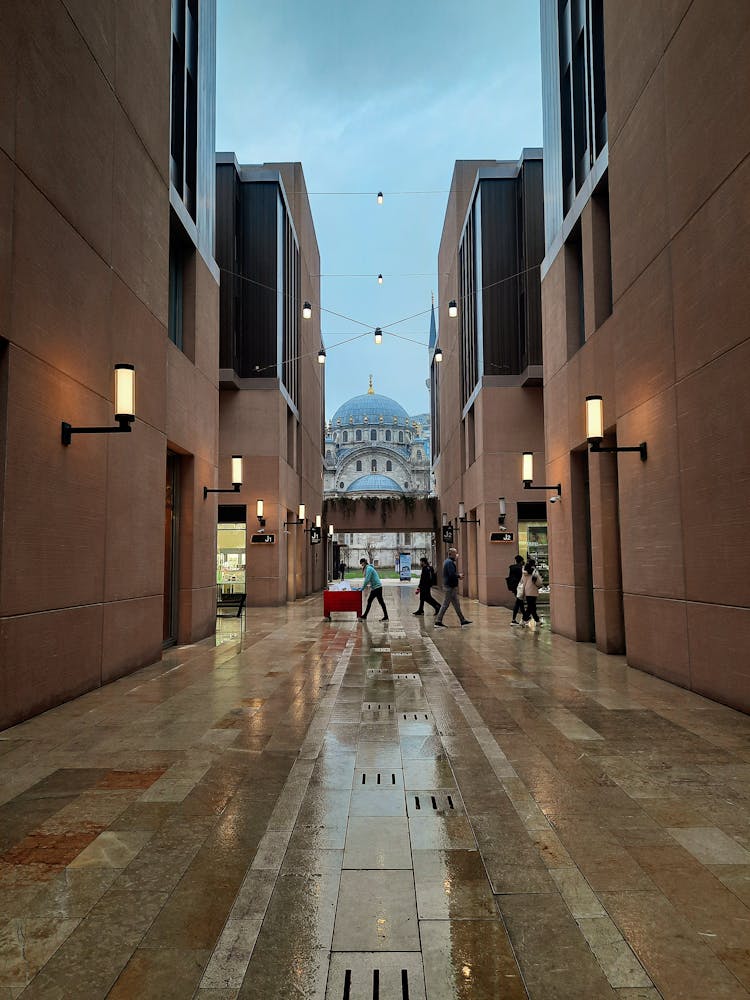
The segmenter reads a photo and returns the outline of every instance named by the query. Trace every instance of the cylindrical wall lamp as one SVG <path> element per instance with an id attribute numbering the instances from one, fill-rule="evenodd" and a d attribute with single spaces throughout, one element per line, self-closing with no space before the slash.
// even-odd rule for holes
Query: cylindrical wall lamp
<path id="1" fill-rule="evenodd" d="M 601 396 L 597 395 L 591 395 L 586 397 L 585 407 L 586 429 L 586 436 L 589 443 L 602 440 L 604 436 L 603 417 L 603 400 Z"/>
<path id="2" fill-rule="evenodd" d="M 70 446 L 73 433 L 84 433 L 89 434 L 131 432 L 131 425 L 135 419 L 135 367 L 130 364 L 115 364 L 114 369 L 114 415 L 118 425 L 105 427 L 74 427 L 65 421 L 61 422 L 61 441 L 63 445 Z"/>
<path id="3" fill-rule="evenodd" d="M 441 347 L 436 347 L 434 354 L 434 361 L 437 363 L 441 363 L 443 359 L 443 353 Z"/>
<path id="4" fill-rule="evenodd" d="M 631 446 L 603 447 L 601 443 L 604 437 L 603 398 L 599 395 L 588 395 L 585 401 L 585 412 L 586 436 L 592 452 L 639 452 L 642 461 L 647 461 L 647 443 L 643 442 L 637 446 Z"/>
<path id="5" fill-rule="evenodd" d="M 383 205 L 384 198 L 383 193 L 384 192 L 380 191 L 377 194 L 377 204 L 381 205 L 382 203 Z"/>
<path id="6" fill-rule="evenodd" d="M 264 502 L 261 498 L 256 501 L 256 514 L 260 527 L 263 528 L 265 527 L 264 507 Z"/>
<path id="7" fill-rule="evenodd" d="M 305 503 L 300 503 L 298 510 L 298 522 L 301 523 L 304 521 L 306 508 Z"/>
<path id="8" fill-rule="evenodd" d="M 204 501 L 209 493 L 236 493 L 240 492 L 243 479 L 243 461 L 242 456 L 234 455 L 231 460 L 232 489 L 213 489 L 203 486 Z"/>
<path id="9" fill-rule="evenodd" d="M 524 452 L 522 459 L 522 478 L 524 490 L 555 490 L 560 497 L 561 495 L 561 484 L 551 485 L 532 485 L 534 474 L 533 452 Z"/>
<path id="10" fill-rule="evenodd" d="M 321 348 L 318 353 L 317 358 L 319 365 L 325 365 L 326 361 L 326 353 L 325 349 Z"/>
<path id="11" fill-rule="evenodd" d="M 379 285 L 382 285 L 383 283 L 383 277 L 382 273 L 379 273 L 377 279 Z"/>
<path id="12" fill-rule="evenodd" d="M 334 526 L 330 523 L 328 532 L 329 538 L 331 538 L 332 540 L 334 533 Z"/>
<path id="13" fill-rule="evenodd" d="M 456 300 L 452 298 L 448 305 L 448 314 L 450 318 L 456 318 L 458 313 L 458 308 Z"/>
<path id="14" fill-rule="evenodd" d="M 376 328 L 374 332 L 374 341 L 376 345 L 380 345 L 382 341 L 382 332 L 381 328 Z"/>
<path id="15" fill-rule="evenodd" d="M 448 516 L 446 512 L 442 512 L 442 527 L 446 527 L 448 524 Z"/>
<path id="16" fill-rule="evenodd" d="M 465 511 L 465 504 L 461 501 L 458 506 L 458 516 L 459 520 L 465 520 L 466 516 Z"/>
<path id="17" fill-rule="evenodd" d="M 303 319 L 308 320 L 312 318 L 312 307 L 310 301 L 305 301 L 303 305 L 302 312 Z"/>
<path id="18" fill-rule="evenodd" d="M 322 518 L 320 514 L 317 514 L 315 518 L 315 524 L 316 528 L 321 528 L 322 526 Z"/>
<path id="19" fill-rule="evenodd" d="M 505 523 L 506 515 L 506 502 L 505 497 L 500 497 L 498 500 L 498 506 L 499 510 L 498 519 L 498 525 L 502 527 Z"/>

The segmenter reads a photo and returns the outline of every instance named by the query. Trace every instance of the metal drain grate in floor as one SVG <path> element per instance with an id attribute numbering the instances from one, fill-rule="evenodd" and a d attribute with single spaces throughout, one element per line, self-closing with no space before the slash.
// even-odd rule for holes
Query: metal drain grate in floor
<path id="1" fill-rule="evenodd" d="M 373 652 L 377 652 L 382 653 L 389 652 L 391 651 L 391 647 L 372 647 L 371 650 Z"/>
<path id="2" fill-rule="evenodd" d="M 336 953 L 332 955 L 325 1000 L 425 1000 L 424 974 L 420 955 L 416 953 L 394 953 L 389 954 L 367 953 Z"/>
<path id="3" fill-rule="evenodd" d="M 366 702 L 362 704 L 362 711 L 387 711 L 392 712 L 396 710 L 394 704 L 385 702 Z"/>
<path id="4" fill-rule="evenodd" d="M 395 772 L 382 771 L 362 771 L 361 784 L 370 787 L 392 787 L 397 785 L 397 778 Z"/>
<path id="5" fill-rule="evenodd" d="M 415 673 L 395 673 L 391 675 L 395 681 L 415 681 L 421 684 L 421 678 L 419 674 Z"/>
<path id="6" fill-rule="evenodd" d="M 370 678 L 372 677 L 390 675 L 390 671 L 385 668 L 366 668 L 366 677 Z"/>
<path id="7" fill-rule="evenodd" d="M 391 653 L 392 657 L 412 657 L 414 652 L 409 651 L 392 651 Z"/>
<path id="8" fill-rule="evenodd" d="M 429 713 L 418 711 L 417 712 L 412 711 L 408 712 L 399 712 L 399 721 L 408 722 L 423 722 L 430 721 L 431 717 Z"/>
<path id="9" fill-rule="evenodd" d="M 440 815 L 454 815 L 465 811 L 460 797 L 457 791 L 435 790 L 419 791 L 407 791 L 407 814 L 413 818 Z"/>

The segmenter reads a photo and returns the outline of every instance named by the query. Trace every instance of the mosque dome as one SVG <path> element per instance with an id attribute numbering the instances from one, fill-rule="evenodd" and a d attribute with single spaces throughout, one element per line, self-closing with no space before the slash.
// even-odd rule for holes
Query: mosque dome
<path id="1" fill-rule="evenodd" d="M 396 417 L 398 424 L 402 427 L 409 424 L 410 419 L 406 410 L 396 401 L 388 397 L 374 392 L 371 376 L 369 392 L 354 397 L 342 404 L 335 413 L 331 422 L 334 429 L 339 425 L 344 428 L 351 425 L 360 426 L 366 423 L 370 426 L 380 424 L 382 415 L 382 426 L 393 425 Z"/>
<path id="2" fill-rule="evenodd" d="M 379 474 L 367 474 L 359 477 L 350 483 L 347 488 L 347 492 L 393 492 L 402 493 L 403 489 L 396 481 L 387 476 Z"/>

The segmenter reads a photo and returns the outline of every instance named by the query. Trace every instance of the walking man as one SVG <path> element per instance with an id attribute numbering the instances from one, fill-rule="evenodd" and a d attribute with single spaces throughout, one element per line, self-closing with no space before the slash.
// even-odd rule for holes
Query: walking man
<path id="1" fill-rule="evenodd" d="M 420 579 L 418 588 L 419 600 L 419 606 L 417 611 L 412 613 L 416 616 L 424 616 L 424 603 L 429 604 L 436 615 L 440 607 L 439 603 L 431 596 L 431 586 L 436 584 L 437 581 L 434 570 L 426 557 L 420 557 L 421 568 Z"/>
<path id="2" fill-rule="evenodd" d="M 458 573 L 457 565 L 458 551 L 454 546 L 448 549 L 448 556 L 443 566 L 443 574 L 444 598 L 436 617 L 434 625 L 441 628 L 446 627 L 442 620 L 449 605 L 453 605 L 459 618 L 461 626 L 467 626 L 473 623 L 464 617 L 461 608 L 458 595 L 458 584 L 463 575 Z"/>
<path id="3" fill-rule="evenodd" d="M 521 584 L 524 561 L 520 554 L 515 557 L 514 564 L 509 565 L 509 574 L 505 581 L 509 590 L 514 594 L 515 602 L 512 614 L 511 625 L 519 625 L 522 623 L 517 620 L 518 613 L 523 617 L 525 609 L 523 596 L 519 595 L 519 585 Z M 523 594 L 523 588 L 521 588 L 521 595 Z"/>
<path id="4" fill-rule="evenodd" d="M 368 563 L 367 559 L 363 558 L 359 560 L 362 568 L 364 578 L 362 588 L 363 592 L 366 587 L 370 586 L 370 593 L 365 611 L 360 620 L 366 620 L 368 614 L 372 605 L 373 601 L 377 599 L 383 611 L 383 617 L 380 621 L 389 621 L 388 612 L 382 596 L 382 583 L 377 573 L 372 565 Z"/>

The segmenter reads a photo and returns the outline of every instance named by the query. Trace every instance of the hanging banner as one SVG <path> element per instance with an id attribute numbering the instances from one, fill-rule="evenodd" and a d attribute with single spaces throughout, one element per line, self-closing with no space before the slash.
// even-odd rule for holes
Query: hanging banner
<path id="1" fill-rule="evenodd" d="M 442 527 L 442 539 L 444 543 L 449 544 L 453 544 L 454 538 L 454 530 L 452 525 L 446 525 Z"/>

